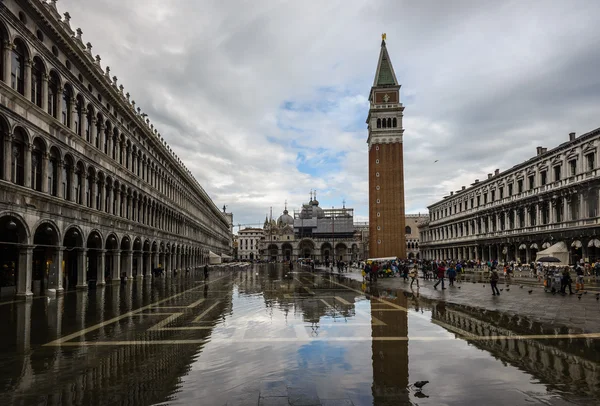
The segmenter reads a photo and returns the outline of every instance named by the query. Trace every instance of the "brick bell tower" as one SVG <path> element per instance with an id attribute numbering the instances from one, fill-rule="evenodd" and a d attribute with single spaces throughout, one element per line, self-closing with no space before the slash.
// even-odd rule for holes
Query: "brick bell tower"
<path id="1" fill-rule="evenodd" d="M 371 258 L 392 257 L 406 258 L 405 217 L 403 151 L 403 135 L 402 120 L 404 107 L 400 101 L 400 86 L 396 78 L 386 46 L 386 35 L 383 34 L 378 62 L 373 85 L 369 95 L 370 108 L 366 122 L 368 127 L 369 169 L 369 254 Z"/>

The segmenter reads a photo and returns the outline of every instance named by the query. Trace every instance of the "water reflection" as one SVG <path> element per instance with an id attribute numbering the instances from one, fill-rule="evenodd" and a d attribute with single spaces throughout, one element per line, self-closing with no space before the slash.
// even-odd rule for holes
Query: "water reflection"
<path id="1" fill-rule="evenodd" d="M 598 341 L 593 339 L 505 339 L 516 334 L 562 334 L 570 331 L 519 317 L 426 300 L 413 293 L 381 289 L 336 276 L 301 271 L 293 273 L 280 266 L 265 266 L 242 272 L 225 270 L 211 274 L 210 284 L 191 277 L 152 281 L 137 279 L 131 284 L 110 286 L 87 292 L 74 291 L 55 298 L 35 298 L 32 302 L 0 303 L 0 317 L 4 326 L 0 339 L 0 404 L 94 404 L 225 404 L 256 404 L 260 397 L 281 396 L 306 402 L 333 399 L 355 405 L 448 404 L 490 404 L 556 402 L 561 399 L 584 403 L 600 398 Z M 413 384 L 418 380 L 431 380 L 420 392 Z M 61 339 L 62 346 L 44 346 Z"/>

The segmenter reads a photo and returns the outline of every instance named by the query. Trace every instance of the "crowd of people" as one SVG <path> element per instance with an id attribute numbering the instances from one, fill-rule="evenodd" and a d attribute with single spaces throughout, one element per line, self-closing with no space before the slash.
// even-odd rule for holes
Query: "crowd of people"
<path id="1" fill-rule="evenodd" d="M 375 283 L 381 277 L 402 277 L 406 283 L 410 280 L 411 289 L 415 283 L 419 288 L 419 278 L 435 281 L 433 288 L 445 290 L 449 286 L 455 286 L 455 282 L 463 279 L 466 271 L 481 271 L 489 283 L 494 296 L 500 295 L 499 283 L 501 275 L 508 286 L 511 282 L 516 271 L 523 277 L 523 271 L 528 271 L 530 277 L 537 278 L 538 282 L 543 283 L 546 290 L 553 293 L 572 294 L 585 289 L 584 278 L 592 276 L 600 277 L 600 261 L 591 264 L 579 262 L 572 266 L 554 266 L 537 262 L 523 265 L 514 261 L 501 264 L 496 260 L 488 261 L 462 260 L 405 260 L 395 259 L 391 260 L 370 260 L 356 264 L 360 267 L 365 282 Z M 574 293 L 572 287 L 573 275 L 574 273 L 576 284 Z"/>

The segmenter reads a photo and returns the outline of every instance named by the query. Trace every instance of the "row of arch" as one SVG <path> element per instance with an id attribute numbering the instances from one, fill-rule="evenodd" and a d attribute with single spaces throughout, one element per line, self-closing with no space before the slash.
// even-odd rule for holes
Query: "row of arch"
<path id="1" fill-rule="evenodd" d="M 396 128 L 397 126 L 397 118 L 393 117 L 395 118 L 378 118 L 377 121 L 377 128 Z"/>
<path id="2" fill-rule="evenodd" d="M 18 185 L 23 186 L 91 208 L 149 226 L 186 236 L 199 236 L 200 232 L 199 228 L 187 221 L 183 215 L 144 192 L 121 182 L 110 174 L 63 151 L 58 146 L 49 144 L 43 137 L 37 136 L 29 143 L 29 133 L 22 127 L 15 127 L 11 137 L 6 120 L 0 114 L 0 174 L 3 179 Z"/>
<path id="3" fill-rule="evenodd" d="M 161 160 L 153 154 L 147 154 L 123 131 L 90 102 L 86 102 L 84 95 L 86 91 L 78 91 L 74 85 L 63 79 L 56 69 L 49 67 L 42 56 L 38 54 L 34 55 L 24 40 L 17 36 L 10 38 L 9 32 L 3 22 L 0 22 L 0 41 L 4 46 L 4 51 L 0 61 L 0 77 L 20 94 L 99 150 L 172 200 L 189 209 L 194 209 L 192 196 L 184 186 L 184 182 L 180 182 L 169 164 Z M 101 105 L 101 98 L 99 94 L 98 99 Z M 164 170 L 162 166 L 170 168 Z"/>
<path id="4" fill-rule="evenodd" d="M 166 271 L 168 276 L 172 271 L 196 268 L 209 262 L 209 250 L 202 246 L 172 241 L 163 241 L 136 235 L 122 234 L 94 229 L 85 232 L 83 228 L 76 224 L 66 225 L 63 229 L 51 219 L 41 219 L 30 229 L 24 219 L 16 213 L 0 213 L 0 295 L 13 294 L 28 296 L 33 292 L 40 293 L 48 289 L 62 290 L 76 288 L 87 288 L 90 281 L 98 285 L 122 278 L 149 277 L 158 270 Z"/>
<path id="5" fill-rule="evenodd" d="M 354 243 L 350 245 L 344 242 L 331 243 L 327 242 L 322 243 L 318 246 L 313 240 L 307 239 L 303 239 L 298 245 L 296 250 L 291 243 L 284 243 L 279 246 L 278 244 L 269 244 L 266 251 L 263 255 L 264 259 L 273 260 L 294 260 L 304 258 L 316 259 L 323 261 L 334 259 L 344 261 L 357 260 L 359 256 L 359 251 L 358 244 Z M 335 244 L 335 249 L 332 248 Z"/>

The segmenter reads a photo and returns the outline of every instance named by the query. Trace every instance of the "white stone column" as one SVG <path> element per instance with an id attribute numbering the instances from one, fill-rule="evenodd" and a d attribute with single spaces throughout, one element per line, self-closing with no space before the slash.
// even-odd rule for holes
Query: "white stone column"
<path id="1" fill-rule="evenodd" d="M 34 62 L 30 59 L 25 60 L 24 84 L 24 95 L 26 99 L 31 101 L 35 103 L 35 100 L 32 99 L 32 62 Z"/>
<path id="2" fill-rule="evenodd" d="M 4 180 L 11 181 L 12 163 L 12 145 L 14 136 L 11 134 L 5 134 L 4 141 Z"/>
<path id="3" fill-rule="evenodd" d="M 57 89 L 57 93 L 56 97 L 57 101 L 57 109 L 56 107 L 57 113 L 57 120 L 59 120 L 62 124 L 62 112 L 63 106 L 62 108 L 63 92 L 63 88 L 58 87 Z"/>
<path id="4" fill-rule="evenodd" d="M 56 255 L 56 270 L 58 274 L 57 277 L 57 283 L 56 290 L 59 294 L 64 292 L 63 283 L 63 256 L 65 247 L 60 246 L 57 248 Z"/>
<path id="5" fill-rule="evenodd" d="M 119 250 L 114 250 L 112 255 L 113 265 L 111 279 L 114 280 L 118 280 L 120 279 L 121 267 L 121 251 Z"/>
<path id="6" fill-rule="evenodd" d="M 55 180 L 57 187 L 57 197 L 60 198 L 64 199 L 64 193 L 62 185 L 63 181 L 63 167 L 64 163 L 62 160 L 58 160 L 57 165 L 56 178 L 57 176 L 56 182 Z"/>
<path id="7" fill-rule="evenodd" d="M 49 78 L 48 74 L 42 72 L 41 98 L 42 104 L 41 108 L 45 111 L 47 112 L 48 98 L 48 82 Z"/>
<path id="8" fill-rule="evenodd" d="M 128 250 L 125 254 L 126 257 L 125 262 L 125 270 L 127 279 L 133 279 L 133 259 L 132 261 L 133 256 L 133 252 Z"/>
<path id="9" fill-rule="evenodd" d="M 104 274 L 106 265 L 105 264 L 105 257 L 106 251 L 107 250 L 103 249 L 98 251 L 97 260 L 97 270 L 96 281 L 97 279 L 96 285 L 99 286 L 103 286 L 106 284 L 105 280 L 105 276 Z"/>
<path id="10" fill-rule="evenodd" d="M 80 248 L 77 254 L 77 269 L 78 273 L 77 278 L 77 284 L 76 289 L 88 289 L 87 278 L 87 248 Z"/>
<path id="11" fill-rule="evenodd" d="M 10 41 L 5 41 L 3 45 L 3 51 L 4 75 L 5 81 L 10 87 L 11 83 L 12 60 L 12 51 L 14 46 Z"/>
<path id="12" fill-rule="evenodd" d="M 19 255 L 17 283 L 17 288 L 16 297 L 32 298 L 33 294 L 31 290 L 32 280 L 32 263 L 34 246 L 25 245 L 27 246 L 21 246 L 19 250 Z"/>
<path id="13" fill-rule="evenodd" d="M 32 144 L 26 144 L 23 149 L 24 151 L 24 186 L 28 188 L 32 188 L 32 181 L 31 177 L 32 167 L 32 151 L 33 147 Z"/>

